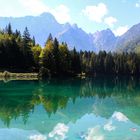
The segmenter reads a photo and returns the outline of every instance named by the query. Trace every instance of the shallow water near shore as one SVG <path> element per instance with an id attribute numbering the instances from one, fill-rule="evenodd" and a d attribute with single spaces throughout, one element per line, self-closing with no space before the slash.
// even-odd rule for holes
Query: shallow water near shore
<path id="1" fill-rule="evenodd" d="M 15 140 L 84 140 L 140 140 L 140 80 L 133 77 L 125 77 L 121 78 L 115 77 L 94 77 L 96 78 L 74 79 L 55 79 L 44 81 L 11 81 L 6 83 L 0 80 L 0 140 L 11 140 L 11 136 Z"/>

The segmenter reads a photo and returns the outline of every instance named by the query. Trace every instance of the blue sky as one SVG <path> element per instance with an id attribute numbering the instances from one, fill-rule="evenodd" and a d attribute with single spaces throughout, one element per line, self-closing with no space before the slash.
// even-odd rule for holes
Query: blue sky
<path id="1" fill-rule="evenodd" d="M 131 26 L 140 22 L 140 0 L 0 0 L 0 16 L 8 16 L 18 17 L 22 16 L 31 15 L 35 16 L 40 14 L 44 12 L 49 12 L 53 14 L 59 23 L 64 23 L 69 22 L 72 24 L 76 23 L 76 24 L 87 32 L 91 32 L 92 33 L 98 30 L 102 30 L 108 28 L 112 29 L 112 30 L 116 35 L 120 35 L 127 31 Z"/>

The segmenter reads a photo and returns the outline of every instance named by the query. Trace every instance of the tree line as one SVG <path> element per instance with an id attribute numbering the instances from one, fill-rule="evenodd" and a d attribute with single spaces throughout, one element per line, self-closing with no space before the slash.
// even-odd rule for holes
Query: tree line
<path id="1" fill-rule="evenodd" d="M 68 47 L 67 43 L 63 42 L 61 43 L 55 38 L 50 34 L 43 48 L 38 44 L 36 44 L 35 38 L 30 36 L 28 28 L 26 27 L 22 35 L 19 30 L 13 31 L 10 23 L 4 30 L 0 30 L 0 71 L 7 70 L 13 72 L 39 72 L 39 75 L 43 77 L 50 76 L 71 76 L 79 74 L 84 73 L 88 75 L 105 74 L 124 75 L 140 75 L 140 55 L 133 52 L 129 53 L 113 53 L 109 52 L 101 51 L 97 54 L 92 51 L 78 51 L 74 47 L 71 51 Z"/>

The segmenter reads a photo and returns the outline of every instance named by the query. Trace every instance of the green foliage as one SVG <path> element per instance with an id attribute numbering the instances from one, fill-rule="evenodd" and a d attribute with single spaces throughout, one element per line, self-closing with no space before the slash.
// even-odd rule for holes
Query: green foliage
<path id="1" fill-rule="evenodd" d="M 32 51 L 35 64 L 35 67 L 38 71 L 39 67 L 40 55 L 42 50 L 41 46 L 37 45 L 33 46 L 31 49 Z"/>
<path id="2" fill-rule="evenodd" d="M 75 48 L 71 51 L 71 70 L 73 74 L 76 74 L 81 73 L 81 65 L 80 56 L 78 52 L 77 52 Z"/>
<path id="3" fill-rule="evenodd" d="M 70 52 L 69 51 L 66 43 L 61 43 L 63 44 L 59 45 L 59 52 L 61 57 L 60 58 L 60 63 L 61 73 L 64 73 L 65 74 L 69 72 L 71 68 L 71 59 Z"/>
<path id="4" fill-rule="evenodd" d="M 139 47 L 137 47 L 136 53 L 110 53 L 112 52 L 106 53 L 105 51 L 101 51 L 97 54 L 91 51 L 83 51 L 77 52 L 75 48 L 73 50 L 69 50 L 66 43 L 59 43 L 57 39 L 52 37 L 52 35 L 50 34 L 43 49 L 40 45 L 36 45 L 35 38 L 31 38 L 28 28 L 26 27 L 23 35 L 18 31 L 13 32 L 10 24 L 2 31 L 0 31 L 0 70 L 3 71 L 5 70 L 17 72 L 22 71 L 29 72 L 27 71 L 32 71 L 39 72 L 40 77 L 61 76 L 67 76 L 65 75 L 74 76 L 83 73 L 87 75 L 103 74 L 126 75 L 140 75 L 140 56 L 138 52 Z"/>
<path id="5" fill-rule="evenodd" d="M 10 22 L 6 28 L 6 30 L 7 34 L 11 35 L 13 33 L 12 28 Z"/>
<path id="6" fill-rule="evenodd" d="M 6 28 L 5 30 L 0 32 L 0 69 L 4 70 L 17 71 L 31 71 L 32 67 L 34 66 L 34 62 L 32 50 L 31 51 L 32 43 L 31 45 L 32 39 L 31 40 L 30 35 L 28 29 L 26 28 L 24 32 L 23 37 L 21 35 L 20 31 L 17 31 L 17 30 L 14 32 L 13 33 L 10 23 Z"/>

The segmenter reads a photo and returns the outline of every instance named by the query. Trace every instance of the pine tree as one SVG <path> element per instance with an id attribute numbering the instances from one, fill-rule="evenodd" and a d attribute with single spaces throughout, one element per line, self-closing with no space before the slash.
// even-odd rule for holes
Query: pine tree
<path id="1" fill-rule="evenodd" d="M 51 33 L 50 33 L 46 42 L 45 45 L 46 47 L 46 45 L 49 41 L 53 41 L 53 38 Z"/>
<path id="2" fill-rule="evenodd" d="M 13 33 L 12 28 L 10 22 L 6 28 L 6 32 L 10 35 Z"/>
<path id="3" fill-rule="evenodd" d="M 71 52 L 71 72 L 72 70 L 73 74 L 77 74 L 81 73 L 81 62 L 80 64 L 81 60 L 80 62 L 80 56 L 77 52 L 75 46 L 74 48 Z"/>
<path id="4" fill-rule="evenodd" d="M 53 44 L 53 52 L 54 64 L 55 62 L 54 67 L 54 72 L 57 74 L 59 74 L 60 70 L 60 56 L 59 47 L 59 43 L 55 37 Z"/>
<path id="5" fill-rule="evenodd" d="M 36 44 L 35 37 L 33 35 L 32 44 L 34 47 Z"/>
<path id="6" fill-rule="evenodd" d="M 24 33 L 23 33 L 22 48 L 23 55 L 25 62 L 25 68 L 28 68 L 29 66 L 29 68 L 33 66 L 34 64 L 33 56 L 31 48 L 31 40 L 29 31 L 27 27 L 26 26 Z"/>
<path id="7" fill-rule="evenodd" d="M 29 46 L 30 45 L 31 37 L 30 39 L 30 34 L 28 28 L 26 27 L 23 34 L 23 41 L 25 46 Z"/>

